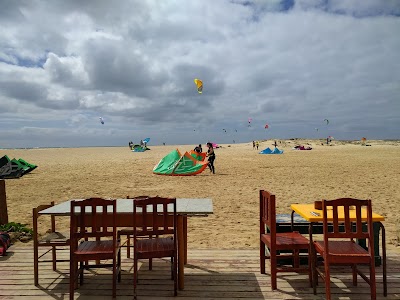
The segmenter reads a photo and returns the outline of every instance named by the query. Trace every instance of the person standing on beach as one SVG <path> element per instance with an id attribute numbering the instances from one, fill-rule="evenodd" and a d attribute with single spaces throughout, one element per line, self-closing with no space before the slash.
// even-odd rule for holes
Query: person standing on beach
<path id="1" fill-rule="evenodd" d="M 255 141 L 253 141 L 253 151 L 255 148 Z"/>
<path id="2" fill-rule="evenodd" d="M 214 165 L 215 155 L 212 143 L 208 142 L 207 145 L 208 149 L 207 153 L 208 161 L 208 166 L 210 170 L 214 175 L 215 173 L 215 169 Z"/>
<path id="3" fill-rule="evenodd" d="M 259 141 L 256 141 L 256 149 L 258 150 L 259 145 Z"/>

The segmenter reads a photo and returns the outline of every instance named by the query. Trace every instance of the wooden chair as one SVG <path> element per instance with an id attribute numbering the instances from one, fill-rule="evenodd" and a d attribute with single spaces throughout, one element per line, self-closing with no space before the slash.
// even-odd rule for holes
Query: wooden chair
<path id="1" fill-rule="evenodd" d="M 349 198 L 342 198 L 328 201 L 324 199 L 322 203 L 323 217 L 323 233 L 324 237 L 323 241 L 314 241 L 312 252 L 313 286 L 314 292 L 316 295 L 316 287 L 318 283 L 318 274 L 325 280 L 326 299 L 331 299 L 330 284 L 331 265 L 349 265 L 352 267 L 353 285 L 357 285 L 357 273 L 370 285 L 371 295 L 371 299 L 376 299 L 376 288 L 373 233 L 372 212 L 371 200 L 361 200 Z M 370 268 L 370 276 L 369 278 L 357 268 L 357 264 L 367 264 Z M 365 207 L 367 214 L 367 231 L 363 230 L 361 212 Z M 328 225 L 327 210 L 332 209 L 333 224 L 332 229 L 328 231 Z M 368 250 L 366 250 L 356 243 L 355 239 L 367 239 Z M 356 222 L 351 222 L 349 218 L 351 206 L 356 215 Z M 322 257 L 324 267 L 320 268 L 317 262 L 317 253 Z M 338 211 L 343 211 L 344 221 L 338 221 Z M 343 223 L 344 227 L 344 231 L 339 230 L 339 223 Z"/>
<path id="2" fill-rule="evenodd" d="M 97 268 L 107 268 L 112 267 L 113 274 L 112 289 L 112 297 L 116 298 L 116 280 L 120 281 L 121 274 L 120 271 L 121 258 L 120 251 L 120 243 L 117 239 L 116 222 L 116 200 L 107 200 L 99 198 L 90 198 L 85 200 L 71 201 L 71 221 L 70 230 L 71 240 L 70 263 L 70 299 L 74 299 L 74 291 L 77 279 L 80 278 L 80 284 L 83 284 L 84 274 L 84 269 Z M 99 262 L 102 260 L 112 260 L 112 263 L 98 263 L 90 265 L 88 262 L 92 260 Z M 102 240 L 100 238 L 108 238 Z M 80 264 L 78 268 L 78 261 Z"/>
<path id="3" fill-rule="evenodd" d="M 171 198 L 152 197 L 144 199 L 134 199 L 133 228 L 133 235 L 134 243 L 133 247 L 134 257 L 134 296 L 136 299 L 136 290 L 138 275 L 138 260 L 143 259 L 171 257 L 171 275 L 174 282 L 174 296 L 177 296 L 177 233 L 176 228 L 177 224 L 176 205 L 176 198 Z M 140 222 L 136 214 L 141 214 Z M 167 209 L 172 206 L 172 209 Z"/>
<path id="4" fill-rule="evenodd" d="M 131 239 L 133 239 L 133 231 L 132 227 L 126 227 L 128 228 L 123 228 L 119 230 L 118 229 L 117 236 L 118 238 L 121 242 L 121 247 L 126 247 L 127 249 L 127 258 L 130 258 L 131 250 Z M 148 196 L 140 196 L 130 197 L 129 195 L 125 198 L 128 199 L 142 199 L 150 197 Z M 152 267 L 152 263 L 150 259 L 149 264 L 149 268 L 151 271 Z M 122 240 L 121 238 L 122 236 L 126 236 L 126 239 Z"/>
<path id="5" fill-rule="evenodd" d="M 34 283 L 37 287 L 39 284 L 39 263 L 48 262 L 52 262 L 53 269 L 55 272 L 57 267 L 56 264 L 58 262 L 65 262 L 70 260 L 68 259 L 57 259 L 56 251 L 61 249 L 69 251 L 70 241 L 69 237 L 69 233 L 64 233 L 56 231 L 56 223 L 54 215 L 50 217 L 50 229 L 46 235 L 39 237 L 38 230 L 39 216 L 40 218 L 39 212 L 50 207 L 54 206 L 54 202 L 51 202 L 51 204 L 45 205 L 40 205 L 34 208 L 33 209 L 33 233 L 34 255 Z M 43 256 L 52 251 L 52 259 L 42 259 Z M 42 247 L 47 248 L 47 250 L 39 256 L 39 248 Z M 63 248 L 58 248 L 56 247 L 65 247 Z M 45 217 L 49 218 L 48 216 Z"/>
<path id="6" fill-rule="evenodd" d="M 309 251 L 310 245 L 309 240 L 299 233 L 295 232 L 277 233 L 276 230 L 276 209 L 275 196 L 268 191 L 260 190 L 260 268 L 261 274 L 265 274 L 265 259 L 270 259 L 271 271 L 271 286 L 272 290 L 277 289 L 277 272 L 307 272 L 309 276 L 310 287 L 312 282 L 311 271 L 311 263 L 309 258 L 308 260 L 308 267 L 300 267 L 300 250 L 305 250 Z M 284 258 L 293 258 L 293 266 L 278 266 L 278 260 Z M 269 255 L 266 255 L 266 246 L 269 250 Z"/>

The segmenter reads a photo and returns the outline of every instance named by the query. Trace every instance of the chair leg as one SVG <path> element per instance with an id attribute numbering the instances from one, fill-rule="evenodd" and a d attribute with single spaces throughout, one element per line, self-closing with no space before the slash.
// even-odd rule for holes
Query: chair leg
<path id="1" fill-rule="evenodd" d="M 171 279 L 174 280 L 174 257 L 171 257 Z"/>
<path id="2" fill-rule="evenodd" d="M 352 270 L 353 282 L 353 286 L 357 286 L 357 267 L 354 263 L 352 266 L 351 264 Z"/>
<path id="3" fill-rule="evenodd" d="M 382 254 L 383 272 L 383 278 L 384 294 L 385 298 L 387 295 L 387 278 L 386 259 L 386 241 L 385 232 L 385 228 L 381 222 L 379 222 L 380 228 L 381 228 L 382 238 Z"/>
<path id="4" fill-rule="evenodd" d="M 75 280 L 75 264 L 72 258 L 70 260 L 70 290 L 69 288 L 70 296 L 70 300 L 73 300 L 74 298 Z"/>
<path id="5" fill-rule="evenodd" d="M 293 250 L 293 265 L 295 268 L 299 268 L 300 264 L 299 250 L 295 249 L 297 250 Z"/>
<path id="6" fill-rule="evenodd" d="M 325 263 L 324 269 L 325 267 L 325 284 L 326 296 L 326 300 L 331 300 L 331 296 L 330 281 L 330 266 L 325 260 L 324 265 Z"/>
<path id="7" fill-rule="evenodd" d="M 83 266 L 84 264 L 82 260 L 79 264 L 80 265 L 79 272 L 80 281 L 80 285 L 83 285 L 84 281 L 84 270 Z"/>
<path id="8" fill-rule="evenodd" d="M 370 282 L 371 296 L 371 300 L 376 300 L 376 282 L 375 265 L 375 261 L 373 260 L 370 265 Z"/>
<path id="9" fill-rule="evenodd" d="M 112 293 L 112 297 L 115 298 L 116 298 L 116 288 L 117 274 L 117 259 L 114 255 L 113 260 L 113 272 Z"/>
<path id="10" fill-rule="evenodd" d="M 271 269 L 271 286 L 272 290 L 278 289 L 277 288 L 277 261 L 276 252 L 274 251 L 270 251 L 271 253 L 270 259 Z"/>
<path id="11" fill-rule="evenodd" d="M 313 292 L 315 296 L 317 294 L 316 289 L 316 288 L 318 284 L 318 280 L 317 263 L 317 256 L 314 247 L 311 247 L 311 258 L 312 278 L 312 282 Z"/>
<path id="12" fill-rule="evenodd" d="M 131 256 L 130 251 L 131 247 L 130 244 L 130 240 L 131 236 L 129 235 L 127 235 L 127 258 L 130 258 Z"/>
<path id="13" fill-rule="evenodd" d="M 310 287 L 313 287 L 313 283 L 312 274 L 313 274 L 312 270 L 311 253 L 309 248 L 308 253 L 308 268 L 309 272 L 308 273 L 309 277 L 309 281 Z"/>
<path id="14" fill-rule="evenodd" d="M 56 254 L 56 247 L 54 246 L 52 246 L 52 259 L 53 271 L 56 271 L 56 259 L 57 261 Z"/>
<path id="15" fill-rule="evenodd" d="M 137 268 L 137 256 L 135 252 L 134 253 L 134 266 L 133 270 L 134 274 L 134 297 L 136 300 L 136 295 L 137 279 L 137 274 L 138 276 L 137 271 L 138 273 Z"/>
<path id="16" fill-rule="evenodd" d="M 118 273 L 118 282 L 121 282 L 121 249 L 119 249 L 118 252 L 118 259 L 117 263 Z"/>
<path id="17" fill-rule="evenodd" d="M 265 258 L 266 260 L 265 253 L 265 245 L 261 240 L 260 243 L 260 272 L 261 274 L 265 274 Z"/>
<path id="18" fill-rule="evenodd" d="M 38 262 L 39 264 L 38 259 L 38 248 L 35 244 L 34 247 L 34 285 L 37 286 L 38 286 Z"/>
<path id="19" fill-rule="evenodd" d="M 177 257 L 176 255 L 173 259 L 173 267 L 174 271 L 173 269 L 174 277 L 174 296 L 177 296 L 178 284 L 178 279 L 177 268 L 178 270 L 177 261 Z"/>

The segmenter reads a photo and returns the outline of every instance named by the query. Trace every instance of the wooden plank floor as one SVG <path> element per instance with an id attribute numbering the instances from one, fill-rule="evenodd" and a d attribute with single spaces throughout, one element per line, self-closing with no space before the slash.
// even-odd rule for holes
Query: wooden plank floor
<path id="1" fill-rule="evenodd" d="M 258 249 L 252 250 L 189 250 L 188 257 L 188 263 L 185 267 L 185 289 L 178 292 L 178 299 L 325 299 L 324 292 L 324 285 L 320 283 L 317 296 L 313 295 L 312 289 L 308 285 L 308 278 L 307 274 L 284 273 L 278 276 L 278 290 L 271 292 L 270 275 L 260 275 Z M 68 274 L 69 266 L 68 262 L 58 263 L 58 271 L 54 272 L 49 262 L 40 264 L 39 288 L 33 285 L 33 249 L 29 247 L 10 247 L 8 256 L 0 258 L 0 299 L 68 299 L 69 281 Z M 153 270 L 149 272 L 147 261 L 143 261 L 139 269 L 138 299 L 173 299 L 173 282 L 170 278 L 169 260 L 154 260 L 153 265 Z M 111 272 L 106 269 L 99 269 L 95 271 L 86 272 L 85 284 L 75 291 L 75 299 L 111 299 Z M 333 299 L 370 299 L 369 287 L 360 277 L 358 287 L 352 286 L 350 269 L 340 268 L 333 271 L 331 284 Z M 382 268 L 377 266 L 378 299 L 400 299 L 400 254 L 388 254 L 388 298 L 383 297 L 382 278 Z M 122 272 L 122 281 L 117 286 L 117 299 L 133 299 L 133 288 L 132 259 L 127 259 L 123 251 Z M 69 255 L 68 251 L 58 251 L 59 258 L 68 259 Z M 267 273 L 269 266 L 267 262 Z"/>

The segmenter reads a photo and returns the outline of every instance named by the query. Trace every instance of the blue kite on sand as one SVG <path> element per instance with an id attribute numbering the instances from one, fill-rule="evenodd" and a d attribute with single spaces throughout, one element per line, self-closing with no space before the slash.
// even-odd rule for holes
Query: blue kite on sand
<path id="1" fill-rule="evenodd" d="M 284 151 L 282 150 L 277 149 L 279 148 L 274 148 L 274 150 L 271 150 L 268 146 L 267 148 L 259 152 L 259 154 L 283 154 Z"/>

